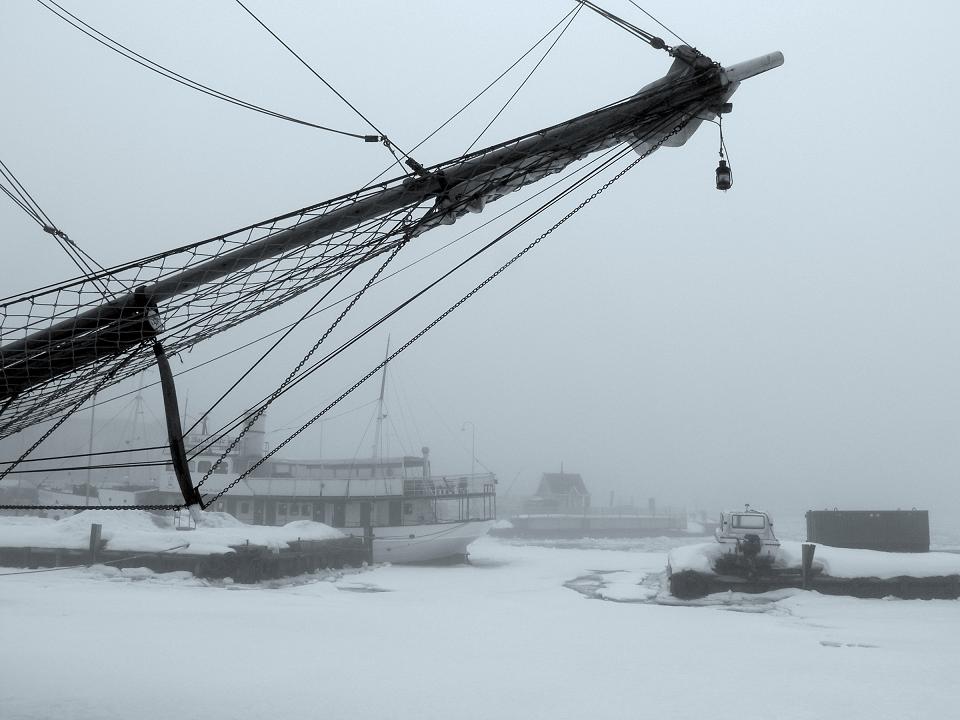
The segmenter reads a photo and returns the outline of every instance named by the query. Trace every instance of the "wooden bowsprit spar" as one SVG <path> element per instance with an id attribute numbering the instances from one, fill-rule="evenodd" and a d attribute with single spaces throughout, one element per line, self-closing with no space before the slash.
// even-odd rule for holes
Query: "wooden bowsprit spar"
<path id="1" fill-rule="evenodd" d="M 173 354 L 281 304 L 437 226 L 451 224 L 466 213 L 482 212 L 487 203 L 560 171 L 591 154 L 626 143 L 642 155 L 661 145 L 682 146 L 703 121 L 729 109 L 727 102 L 742 80 L 783 64 L 780 52 L 726 68 L 683 44 L 670 50 L 674 62 L 666 76 L 646 86 L 635 96 L 565 122 L 429 168 L 417 166 L 411 174 L 215 238 L 110 269 L 105 273 L 14 297 L 0 303 L 0 439 L 32 425 L 69 414 L 93 394 Z M 172 453 L 187 506 L 201 504 L 187 472 L 171 373 L 161 373 Z M 102 289 L 105 282 L 114 297 L 104 303 Z"/>

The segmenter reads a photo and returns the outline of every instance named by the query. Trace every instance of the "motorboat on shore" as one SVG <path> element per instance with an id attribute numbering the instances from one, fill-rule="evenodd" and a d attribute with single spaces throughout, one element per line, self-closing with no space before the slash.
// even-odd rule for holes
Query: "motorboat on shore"
<path id="1" fill-rule="evenodd" d="M 767 513 L 752 509 L 748 503 L 743 511 L 727 511 L 722 513 L 719 524 L 714 533 L 716 541 L 722 545 L 724 549 L 714 567 L 720 573 L 745 574 L 751 576 L 770 571 L 776 561 L 780 544 L 773 531 L 773 522 Z"/>

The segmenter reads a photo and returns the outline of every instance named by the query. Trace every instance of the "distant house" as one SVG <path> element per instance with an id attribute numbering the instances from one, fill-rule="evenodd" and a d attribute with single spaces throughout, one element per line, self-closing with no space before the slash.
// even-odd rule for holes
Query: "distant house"
<path id="1" fill-rule="evenodd" d="M 575 513 L 586 512 L 590 506 L 590 495 L 580 474 L 560 472 L 560 473 L 543 473 L 536 495 L 527 504 L 526 512 L 545 513 Z"/>

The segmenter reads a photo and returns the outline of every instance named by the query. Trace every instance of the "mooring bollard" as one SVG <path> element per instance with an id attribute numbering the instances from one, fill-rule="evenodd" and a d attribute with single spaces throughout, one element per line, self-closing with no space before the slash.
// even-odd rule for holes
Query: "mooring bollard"
<path id="1" fill-rule="evenodd" d="M 802 586 L 804 590 L 809 589 L 809 584 L 812 574 L 812 564 L 815 552 L 816 545 L 812 543 L 802 543 Z"/>
<path id="2" fill-rule="evenodd" d="M 89 554 L 90 564 L 95 564 L 97 561 L 101 538 L 102 524 L 92 524 L 90 532 L 89 549 Z"/>

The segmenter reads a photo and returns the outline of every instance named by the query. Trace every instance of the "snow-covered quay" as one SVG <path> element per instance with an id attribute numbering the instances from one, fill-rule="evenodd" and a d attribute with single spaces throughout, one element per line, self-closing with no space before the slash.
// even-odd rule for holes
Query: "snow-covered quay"
<path id="1" fill-rule="evenodd" d="M 102 567 L 0 576 L 0 614 L 5 651 L 0 660 L 0 706 L 4 720 L 145 718 L 411 718 L 415 719 L 713 717 L 733 707 L 780 720 L 808 719 L 954 718 L 960 707 L 960 688 L 955 681 L 960 633 L 960 601 L 857 600 L 792 590 L 758 596 L 715 595 L 695 604 L 662 604 L 661 577 L 672 541 L 654 539 L 630 550 L 536 547 L 483 538 L 472 546 L 472 564 L 448 567 L 385 566 L 303 576 L 290 581 L 258 585 L 204 582 L 182 572 L 163 575 Z"/>

